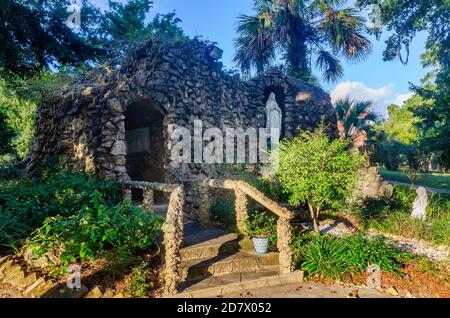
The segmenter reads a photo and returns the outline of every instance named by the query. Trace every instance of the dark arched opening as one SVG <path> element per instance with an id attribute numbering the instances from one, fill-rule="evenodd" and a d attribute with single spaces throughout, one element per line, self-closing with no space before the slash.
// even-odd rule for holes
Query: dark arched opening
<path id="1" fill-rule="evenodd" d="M 125 113 L 125 132 L 127 147 L 126 168 L 128 174 L 133 181 L 143 181 L 165 183 L 167 177 L 165 164 L 167 159 L 166 154 L 166 146 L 164 120 L 165 114 L 159 105 L 147 100 L 141 100 L 130 104 Z"/>

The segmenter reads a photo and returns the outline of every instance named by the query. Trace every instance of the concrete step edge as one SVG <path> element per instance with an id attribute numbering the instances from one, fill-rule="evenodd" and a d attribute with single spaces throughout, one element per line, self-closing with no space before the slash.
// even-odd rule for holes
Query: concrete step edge
<path id="1" fill-rule="evenodd" d="M 288 274 L 282 274 L 260 278 L 243 282 L 238 282 L 216 287 L 209 288 L 201 290 L 186 292 L 182 292 L 170 297 L 163 297 L 166 298 L 215 298 L 226 294 L 242 292 L 260 288 L 269 287 L 282 286 L 290 284 L 303 283 L 304 273 L 303 271 L 296 271 Z"/>
<path id="2" fill-rule="evenodd" d="M 269 260 L 273 258 L 277 260 L 277 262 L 272 264 L 266 264 L 269 265 L 278 265 L 279 255 L 278 251 L 265 254 L 261 255 L 255 254 L 244 255 L 245 257 L 234 259 L 235 258 L 229 259 L 225 258 L 221 260 L 217 260 L 209 257 L 207 258 L 188 260 L 181 263 L 181 269 L 189 268 L 195 266 L 207 267 L 214 266 L 220 266 L 231 263 L 235 263 L 244 262 L 249 259 L 253 258 L 259 260 L 263 260 L 267 259 Z M 234 255 L 232 253 L 229 257 Z"/>

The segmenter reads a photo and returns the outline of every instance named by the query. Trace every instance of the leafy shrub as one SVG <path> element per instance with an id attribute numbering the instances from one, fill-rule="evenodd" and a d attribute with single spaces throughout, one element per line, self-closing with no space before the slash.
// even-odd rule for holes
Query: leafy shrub
<path id="1" fill-rule="evenodd" d="M 57 259 L 51 258 L 55 266 L 60 266 L 63 271 L 70 263 L 76 261 L 82 262 L 93 259 L 101 253 L 107 250 L 125 249 L 129 251 L 144 250 L 155 244 L 160 232 L 163 222 L 162 218 L 153 216 L 142 209 L 133 207 L 129 201 L 112 207 L 107 205 L 100 192 L 96 191 L 92 197 L 91 204 L 84 206 L 81 211 L 71 216 L 60 216 L 47 218 L 42 227 L 38 228 L 34 234 L 30 244 L 35 247 L 34 251 L 37 256 L 42 256 L 49 253 Z"/>
<path id="2" fill-rule="evenodd" d="M 269 238 L 269 249 L 275 250 L 277 246 L 277 218 L 267 212 L 255 212 L 251 213 L 249 219 L 245 221 L 246 229 L 246 234 L 253 238 Z"/>
<path id="3" fill-rule="evenodd" d="M 261 176 L 259 171 L 261 166 L 257 165 L 252 165 L 239 164 L 235 165 L 220 165 L 219 170 L 222 175 L 229 176 L 233 176 L 242 181 L 246 182 L 254 187 L 264 194 L 268 197 L 276 201 L 282 201 L 287 202 L 288 198 L 284 192 L 279 182 L 275 177 L 267 178 Z"/>
<path id="4" fill-rule="evenodd" d="M 398 251 L 396 245 L 387 239 L 381 236 L 377 236 L 368 238 L 363 236 L 353 235 L 344 238 L 342 243 L 346 249 L 346 255 L 350 269 L 359 271 L 363 271 L 367 269 L 368 264 L 374 264 L 379 265 L 382 270 L 388 272 L 395 272 L 399 270 L 404 262 L 411 258 L 410 254 Z"/>
<path id="5" fill-rule="evenodd" d="M 346 256 L 346 250 L 344 245 L 340 242 L 331 238 L 323 236 L 315 236 L 301 251 L 301 261 L 300 263 L 301 269 L 305 271 L 306 276 L 311 277 L 316 277 L 320 279 L 333 279 L 335 280 L 342 279 L 350 270 Z"/>
<path id="6" fill-rule="evenodd" d="M 0 110 L 0 155 L 9 154 L 12 150 L 11 144 L 11 140 L 14 136 L 14 133 L 12 129 L 6 125 L 6 117 L 4 113 Z"/>
<path id="7" fill-rule="evenodd" d="M 275 180 L 262 178 L 262 177 L 254 175 L 247 173 L 243 173 L 239 175 L 239 179 L 253 186 L 268 197 L 273 200 L 280 201 L 287 201 L 288 199 L 284 194 L 282 190 L 281 185 Z"/>
<path id="8" fill-rule="evenodd" d="M 121 199 L 119 186 L 116 182 L 99 180 L 85 174 L 65 171 L 55 172 L 44 171 L 40 177 L 33 177 L 25 176 L 17 180 L 0 180 L 0 245 L 8 246 L 16 244 L 18 239 L 27 237 L 38 227 L 42 226 L 45 219 L 50 216 L 69 216 L 79 211 L 82 207 L 91 203 L 92 193 L 97 190 L 102 193 L 105 201 L 114 204 L 118 203 Z"/>
<path id="9" fill-rule="evenodd" d="M 294 238 L 292 247 L 293 251 L 294 261 L 298 264 L 308 277 L 315 277 L 322 279 L 341 280 L 351 274 L 356 274 L 366 270 L 369 264 L 375 264 L 380 266 L 383 271 L 392 272 L 397 272 L 402 266 L 402 264 L 412 258 L 410 254 L 397 251 L 396 247 L 386 239 L 382 237 L 377 237 L 369 238 L 362 236 L 354 235 L 342 238 L 328 236 L 310 235 L 298 235 Z"/>
<path id="10" fill-rule="evenodd" d="M 444 218 L 449 216 L 450 210 L 450 195 L 434 193 L 433 193 L 429 195 L 430 197 L 429 204 L 427 209 L 427 213 L 430 217 L 432 219 L 438 219 L 444 217 Z"/>
<path id="11" fill-rule="evenodd" d="M 134 298 L 146 298 L 150 296 L 151 292 L 158 288 L 159 282 L 158 276 L 158 272 L 152 269 L 151 264 L 147 261 L 143 261 L 142 263 L 132 269 L 129 280 L 125 288 L 125 293 L 127 297 Z"/>
<path id="12" fill-rule="evenodd" d="M 435 219 L 431 225 L 430 234 L 430 240 L 436 244 L 443 244 L 449 246 L 450 246 L 450 212 L 448 212 L 445 216 L 441 217 Z"/>
<path id="13" fill-rule="evenodd" d="M 22 172 L 17 166 L 17 162 L 16 162 L 14 157 L 10 155 L 0 155 L 0 180 L 9 180 L 17 178 L 22 174 Z"/>
<path id="14" fill-rule="evenodd" d="M 292 236 L 291 249 L 293 262 L 296 264 L 300 264 L 300 263 L 302 259 L 302 255 L 304 246 L 311 240 L 312 236 L 309 232 L 305 232 L 299 233 L 294 230 L 293 229 Z"/>
<path id="15" fill-rule="evenodd" d="M 308 204 L 315 230 L 318 231 L 318 218 L 321 211 L 326 208 L 339 208 L 345 200 L 351 195 L 351 191 L 358 178 L 358 168 L 365 162 L 365 156 L 361 155 L 356 151 L 350 151 L 348 141 L 340 140 L 331 140 L 326 133 L 326 126 L 322 125 L 313 132 L 304 131 L 296 138 L 281 142 L 279 148 L 279 164 L 277 168 L 277 174 L 284 190 L 291 195 L 289 200 L 290 204 Z"/>
<path id="16" fill-rule="evenodd" d="M 230 199 L 228 200 L 218 200 L 212 203 L 209 209 L 210 215 L 211 215 L 211 219 L 216 221 L 222 224 L 226 228 L 232 230 L 236 229 L 236 215 L 235 211 L 234 200 Z"/>

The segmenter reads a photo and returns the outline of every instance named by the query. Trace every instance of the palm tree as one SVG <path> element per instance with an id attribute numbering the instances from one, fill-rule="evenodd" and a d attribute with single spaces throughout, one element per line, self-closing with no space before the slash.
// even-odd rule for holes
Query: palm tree
<path id="1" fill-rule="evenodd" d="M 338 121 L 338 129 L 341 138 L 351 141 L 355 147 L 363 147 L 367 141 L 370 128 L 377 118 L 376 114 L 372 110 L 372 102 L 357 102 L 348 99 L 344 100 L 336 101 L 336 110 Z"/>
<path id="2" fill-rule="evenodd" d="M 236 54 L 234 59 L 243 73 L 248 73 L 253 69 L 261 72 L 275 60 L 278 53 L 282 53 L 287 63 L 289 74 L 307 80 L 311 79 L 312 59 L 315 58 L 315 65 L 323 71 L 323 77 L 328 81 L 333 81 L 343 76 L 343 69 L 339 57 L 344 57 L 350 60 L 362 60 L 371 52 L 371 42 L 363 35 L 365 19 L 358 15 L 355 8 L 341 8 L 348 0 L 255 0 L 254 7 L 257 14 L 253 16 L 243 15 L 239 17 L 237 32 L 239 36 L 235 41 Z"/>

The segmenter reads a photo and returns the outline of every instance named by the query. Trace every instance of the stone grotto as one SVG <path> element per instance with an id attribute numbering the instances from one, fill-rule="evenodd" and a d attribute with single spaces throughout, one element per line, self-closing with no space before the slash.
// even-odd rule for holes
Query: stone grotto
<path id="1" fill-rule="evenodd" d="M 57 155 L 63 157 L 66 165 L 70 168 L 93 171 L 102 178 L 167 183 L 184 183 L 186 190 L 186 203 L 195 209 L 197 205 L 195 191 L 189 184 L 190 180 L 201 177 L 217 178 L 220 172 L 216 164 L 178 164 L 170 161 L 169 155 L 173 144 L 170 136 L 176 126 L 181 126 L 193 130 L 193 120 L 202 120 L 204 130 L 211 127 L 249 128 L 266 128 L 266 104 L 270 96 L 274 97 L 282 114 L 280 138 L 292 138 L 301 130 L 312 130 L 322 121 L 329 125 L 331 134 L 337 137 L 337 119 L 329 95 L 319 88 L 285 75 L 274 68 L 247 81 L 222 70 L 222 64 L 212 59 L 206 53 L 209 46 L 201 40 L 166 41 L 154 39 L 131 49 L 115 64 L 106 64 L 90 72 L 56 98 L 41 104 L 38 112 L 35 138 L 30 153 L 27 169 L 32 170 L 48 157 Z"/>

